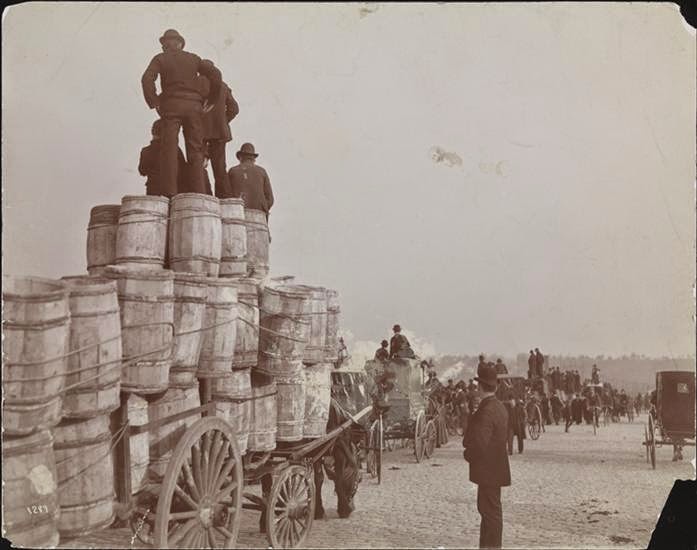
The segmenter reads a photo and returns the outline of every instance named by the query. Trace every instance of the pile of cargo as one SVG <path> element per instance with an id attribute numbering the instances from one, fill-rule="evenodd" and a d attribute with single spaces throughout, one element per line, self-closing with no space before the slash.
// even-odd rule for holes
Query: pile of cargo
<path id="1" fill-rule="evenodd" d="M 114 412 L 126 401 L 129 425 L 138 426 L 200 405 L 205 385 L 216 406 L 216 413 L 234 425 L 240 453 L 272 451 L 279 442 L 294 442 L 324 435 L 329 414 L 331 369 L 337 358 L 338 298 L 336 291 L 294 283 L 293 277 L 269 278 L 269 234 L 265 213 L 244 208 L 243 201 L 186 193 L 170 199 L 153 196 L 124 196 L 121 205 L 100 205 L 91 210 L 87 241 L 87 274 L 52 280 L 28 277 L 3 277 L 4 322 L 3 401 L 3 535 L 19 546 L 54 546 L 60 535 L 74 536 L 111 524 L 115 514 L 113 485 L 103 481 L 114 478 L 114 448 L 124 432 Z M 130 439 L 132 492 L 136 493 L 161 478 L 175 445 L 195 416 L 135 435 Z"/>

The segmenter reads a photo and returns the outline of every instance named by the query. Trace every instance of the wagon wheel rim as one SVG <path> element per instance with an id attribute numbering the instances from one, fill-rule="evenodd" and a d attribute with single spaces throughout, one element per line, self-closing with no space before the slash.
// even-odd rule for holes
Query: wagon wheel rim
<path id="1" fill-rule="evenodd" d="M 377 435 L 379 421 L 376 419 L 372 424 L 369 431 L 368 446 L 366 461 L 366 469 L 368 474 L 373 478 L 377 476 L 377 453 L 379 444 L 378 433 Z"/>
<path id="2" fill-rule="evenodd" d="M 266 518 L 266 533 L 272 548 L 293 548 L 302 547 L 310 531 L 314 517 L 315 499 L 315 490 L 313 478 L 304 467 L 297 465 L 291 465 L 282 470 L 273 485 L 268 500 Z"/>
<path id="3" fill-rule="evenodd" d="M 414 433 L 414 452 L 417 463 L 423 459 L 425 442 L 424 438 L 426 430 L 425 416 L 423 411 L 420 411 L 417 416 Z"/>
<path id="4" fill-rule="evenodd" d="M 189 428 L 177 445 L 167 467 L 159 497 L 155 522 L 154 545 L 160 548 L 230 548 L 235 546 L 239 530 L 243 483 L 243 466 L 234 431 L 230 425 L 221 418 L 209 417 L 199 420 Z"/>
<path id="5" fill-rule="evenodd" d="M 646 462 L 648 464 L 650 460 L 649 453 L 649 445 L 648 430 L 646 425 L 644 425 L 645 440 L 644 445 L 645 446 Z"/>
<path id="6" fill-rule="evenodd" d="M 648 435 L 649 439 L 649 443 L 650 447 L 649 452 L 650 461 L 652 466 L 652 470 L 656 468 L 656 452 L 655 429 L 655 425 L 652 417 L 649 417 Z"/>
<path id="7" fill-rule="evenodd" d="M 437 431 L 435 423 L 432 419 L 426 424 L 426 439 L 425 443 L 424 454 L 426 458 L 431 458 L 433 455 L 435 449 L 437 437 Z"/>
<path id="8" fill-rule="evenodd" d="M 379 442 L 377 455 L 376 456 L 376 464 L 378 484 L 381 484 L 382 472 L 383 445 L 384 437 L 384 426 L 382 416 L 380 416 L 378 426 L 377 428 L 378 432 L 378 442 Z"/>

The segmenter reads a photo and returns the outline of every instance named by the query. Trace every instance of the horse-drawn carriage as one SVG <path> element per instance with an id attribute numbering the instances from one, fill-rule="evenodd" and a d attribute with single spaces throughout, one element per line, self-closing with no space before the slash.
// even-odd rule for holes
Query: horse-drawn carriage
<path id="1" fill-rule="evenodd" d="M 647 427 L 645 425 L 645 439 L 643 443 L 646 449 L 646 460 L 651 463 L 653 470 L 656 466 L 656 446 L 673 445 L 674 451 L 673 460 L 682 460 L 682 446 L 695 446 L 695 373 L 690 371 L 658 371 L 656 375 L 655 403 L 650 410 Z"/>

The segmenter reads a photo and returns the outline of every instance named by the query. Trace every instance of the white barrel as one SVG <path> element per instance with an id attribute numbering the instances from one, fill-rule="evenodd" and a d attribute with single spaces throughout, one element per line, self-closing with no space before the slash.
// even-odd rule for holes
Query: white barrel
<path id="1" fill-rule="evenodd" d="M 3 351 L 2 374 L 3 402 L 2 408 L 4 433 L 8 435 L 27 435 L 35 431 L 52 427 L 61 419 L 62 395 L 65 386 L 70 337 L 70 316 L 68 290 L 65 282 L 32 277 L 14 277 L 3 275 Z"/>
<path id="2" fill-rule="evenodd" d="M 277 388 L 277 432 L 276 437 L 277 441 L 288 442 L 300 441 L 303 437 L 303 432 L 305 412 L 305 401 L 306 395 L 302 368 L 298 373 L 277 375 L 274 376 Z"/>
<path id="3" fill-rule="evenodd" d="M 257 283 L 254 279 L 242 278 L 236 279 L 238 294 L 238 316 L 235 351 L 232 364 L 233 369 L 248 368 L 258 365 L 259 336 L 259 325 L 260 321 L 258 289 Z"/>
<path id="4" fill-rule="evenodd" d="M 250 277 L 257 279 L 264 279 L 269 274 L 269 243 L 270 245 L 267 215 L 263 211 L 245 208 L 245 218 L 247 238 L 247 269 Z"/>
<path id="5" fill-rule="evenodd" d="M 87 231 L 87 241 L 86 246 L 87 268 L 89 275 L 95 275 L 101 273 L 106 266 L 115 263 L 116 255 L 116 242 L 121 205 L 99 205 L 92 208 L 90 212 L 90 218 Z"/>
<path id="6" fill-rule="evenodd" d="M 122 371 L 121 384 L 122 390 L 145 395 L 158 393 L 168 389 L 174 339 L 174 274 L 168 270 L 137 270 L 127 269 L 120 266 L 110 266 L 105 269 L 104 276 L 116 280 L 120 310 L 124 364 Z"/>
<path id="7" fill-rule="evenodd" d="M 237 305 L 238 298 L 236 281 L 229 279 L 222 279 L 208 278 L 207 301 L 204 320 L 204 328 L 201 352 L 197 374 L 198 378 L 212 378 L 228 376 L 231 372 L 236 343 L 237 319 L 238 312 Z"/>
<path id="8" fill-rule="evenodd" d="M 169 267 L 174 271 L 196 273 L 214 277 L 218 276 L 220 266 L 221 246 L 221 220 L 219 200 L 213 196 L 195 193 L 182 193 L 174 196 L 171 200 L 171 208 L 169 228 Z"/>
<path id="9" fill-rule="evenodd" d="M 304 438 L 317 438 L 326 434 L 326 429 L 329 418 L 329 414 L 331 399 L 331 373 L 334 366 L 330 363 L 320 363 L 308 366 L 303 369 L 305 385 L 305 403 L 303 432 Z"/>
<path id="10" fill-rule="evenodd" d="M 237 439 L 239 449 L 242 454 L 247 452 L 251 417 L 252 393 L 250 369 L 234 370 L 229 377 L 212 379 L 212 398 L 216 405 L 217 414 L 229 422 L 233 426 Z"/>
<path id="11" fill-rule="evenodd" d="M 338 335 L 340 319 L 340 309 L 338 291 L 331 289 L 326 289 L 327 305 L 327 318 L 326 327 L 325 350 L 325 355 L 324 360 L 328 362 L 336 362 L 338 359 Z"/>
<path id="12" fill-rule="evenodd" d="M 131 493 L 136 494 L 147 487 L 147 472 L 149 461 L 149 433 L 147 431 L 136 434 L 130 436 L 130 456 L 131 468 L 130 472 L 131 480 Z M 128 396 L 127 412 L 128 416 L 128 421 L 131 426 L 142 426 L 148 423 L 148 403 L 147 398 L 132 394 Z M 113 451 L 114 456 L 118 449 L 116 447 Z M 111 435 L 116 436 L 116 432 Z"/>
<path id="13" fill-rule="evenodd" d="M 140 195 L 136 196 L 123 196 L 121 205 L 116 243 L 116 254 L 115 263 L 127 267 L 144 270 L 149 269 L 160 269 L 164 266 L 167 240 L 167 221 L 169 209 L 169 198 L 157 196 Z"/>
<path id="14" fill-rule="evenodd" d="M 122 351 L 120 313 L 115 281 L 102 277 L 70 276 L 61 278 L 67 283 L 69 290 L 69 304 L 71 315 L 70 340 L 70 355 L 68 359 L 68 373 L 65 384 L 70 388 L 64 396 L 62 414 L 64 418 L 89 418 L 113 411 L 119 407 Z"/>
<path id="15" fill-rule="evenodd" d="M 195 274 L 174 273 L 174 322 L 175 332 L 174 349 L 169 378 L 171 387 L 177 387 L 182 388 L 191 387 L 197 383 L 196 375 L 203 337 L 201 330 L 203 326 L 206 307 L 207 293 L 207 287 L 206 278 Z"/>
<path id="16" fill-rule="evenodd" d="M 220 199 L 220 204 L 222 227 L 222 241 L 219 276 L 224 277 L 244 277 L 247 273 L 247 230 L 245 218 L 244 200 L 237 198 Z"/>
<path id="17" fill-rule="evenodd" d="M 297 288 L 309 292 L 309 311 L 303 318 L 307 320 L 310 324 L 310 331 L 308 343 L 305 347 L 303 355 L 303 363 L 308 364 L 314 364 L 323 362 L 326 352 L 327 312 L 327 292 L 325 288 L 321 287 L 302 285 L 292 285 L 292 288 Z"/>
<path id="18" fill-rule="evenodd" d="M 250 412 L 250 431 L 248 441 L 248 450 L 255 452 L 266 452 L 274 450 L 276 446 L 277 422 L 277 387 L 273 377 L 257 371 L 252 370 L 251 376 L 252 396 Z"/>

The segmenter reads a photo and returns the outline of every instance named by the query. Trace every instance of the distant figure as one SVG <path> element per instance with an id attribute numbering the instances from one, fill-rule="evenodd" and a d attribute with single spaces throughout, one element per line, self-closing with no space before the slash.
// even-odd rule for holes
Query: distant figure
<path id="1" fill-rule="evenodd" d="M 535 348 L 535 355 L 536 377 L 543 377 L 544 371 L 544 355 L 540 352 L 539 348 Z"/>
<path id="2" fill-rule="evenodd" d="M 198 193 L 204 193 L 203 170 L 203 120 L 204 102 L 198 77 L 205 76 L 210 82 L 210 102 L 215 103 L 218 99 L 222 78 L 221 74 L 211 61 L 203 60 L 195 54 L 184 51 L 185 39 L 175 30 L 169 29 L 159 38 L 163 51 L 152 58 L 141 79 L 143 93 L 148 106 L 157 110 L 163 120 L 160 167 L 161 186 L 160 194 L 171 197 L 178 193 L 178 167 L 177 152 L 179 130 L 183 126 L 188 168 L 186 176 L 189 181 L 189 188 Z M 161 94 L 157 94 L 155 82 L 160 76 Z"/>
<path id="3" fill-rule="evenodd" d="M 228 85 L 222 81 L 219 95 L 211 110 L 203 115 L 203 130 L 204 142 L 211 164 L 215 182 L 215 196 L 219 198 L 228 198 L 232 196 L 228 180 L 226 161 L 226 144 L 232 140 L 232 136 L 229 124 L 239 113 L 239 107 Z"/>
<path id="4" fill-rule="evenodd" d="M 162 188 L 160 180 L 160 166 L 161 143 L 162 121 L 159 119 L 153 123 L 151 130 L 152 138 L 150 144 L 141 150 L 138 168 L 139 172 L 142 176 L 146 176 L 146 195 L 162 195 Z M 183 153 L 179 147 L 177 147 L 178 177 L 178 186 L 183 185 L 186 172 L 186 160 Z"/>
<path id="5" fill-rule="evenodd" d="M 552 415 L 555 425 L 558 425 L 564 405 L 558 395 L 555 392 L 550 399 L 550 404 Z"/>
<path id="6" fill-rule="evenodd" d="M 594 384 L 598 384 L 600 383 L 599 370 L 596 364 L 594 364 L 592 368 L 591 378 L 591 382 Z"/>
<path id="7" fill-rule="evenodd" d="M 530 354 L 528 358 L 528 379 L 532 379 L 535 376 L 536 372 L 536 359 L 535 354 L 533 350 L 530 350 Z"/>
<path id="8" fill-rule="evenodd" d="M 375 352 L 374 359 L 378 361 L 385 362 L 389 360 L 389 355 L 388 344 L 387 340 L 382 340 L 380 348 Z"/>
<path id="9" fill-rule="evenodd" d="M 268 174 L 264 168 L 256 164 L 256 159 L 259 155 L 255 150 L 254 145 L 250 143 L 244 143 L 236 154 L 239 164 L 228 171 L 228 177 L 231 195 L 235 198 L 243 198 L 246 208 L 265 212 L 267 219 L 274 202 L 274 198 Z"/>
<path id="10" fill-rule="evenodd" d="M 508 431 L 507 440 L 508 454 L 513 455 L 513 443 L 514 437 L 517 437 L 517 446 L 519 455 L 523 452 L 524 446 L 526 419 L 526 415 L 525 408 L 521 401 L 515 399 L 510 393 L 507 400 L 504 404 L 508 413 Z"/>
<path id="11" fill-rule="evenodd" d="M 343 362 L 347 360 L 349 355 L 348 354 L 347 346 L 345 344 L 343 337 L 339 337 L 338 342 L 338 358 L 335 364 L 335 368 L 339 368 L 343 363 Z"/>
<path id="12" fill-rule="evenodd" d="M 511 479 L 507 448 L 508 432 L 508 415 L 504 406 L 495 396 L 497 385 L 497 376 L 495 368 L 486 365 L 478 369 L 477 376 L 481 393 L 481 400 L 477 410 L 470 419 L 469 425 L 463 441 L 465 459 L 469 464 L 469 480 L 478 485 L 477 496 L 477 508 L 481 517 L 479 548 L 501 548 L 502 542 L 503 518 L 501 500 L 501 487 L 510 486 Z"/>
<path id="13" fill-rule="evenodd" d="M 501 358 L 497 358 L 495 366 L 498 375 L 499 374 L 508 374 L 507 366 L 503 363 Z"/>
<path id="14" fill-rule="evenodd" d="M 394 333 L 390 341 L 390 358 L 416 358 L 407 338 L 401 334 L 401 326 L 397 324 L 392 327 Z"/>

